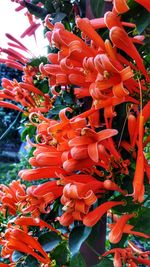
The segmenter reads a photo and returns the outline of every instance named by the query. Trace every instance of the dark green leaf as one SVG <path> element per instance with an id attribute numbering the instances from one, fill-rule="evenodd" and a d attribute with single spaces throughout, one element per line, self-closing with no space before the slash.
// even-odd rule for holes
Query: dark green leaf
<path id="1" fill-rule="evenodd" d="M 73 104 L 74 102 L 73 95 L 72 94 L 65 91 L 62 93 L 63 99 L 63 101 L 67 103 L 68 104 Z"/>
<path id="2" fill-rule="evenodd" d="M 144 207 L 143 206 L 140 212 L 139 211 L 138 217 L 135 218 L 135 226 L 133 230 L 137 231 L 150 235 L 149 219 L 150 217 L 150 208 Z"/>
<path id="3" fill-rule="evenodd" d="M 45 233 L 41 235 L 38 239 L 39 242 L 42 246 L 45 251 L 48 252 L 55 248 L 59 243 L 60 241 L 61 243 L 61 238 L 57 233 L 53 232 L 47 232 L 49 233 Z"/>
<path id="4" fill-rule="evenodd" d="M 69 246 L 72 256 L 72 257 L 76 255 L 79 251 L 82 244 L 87 238 L 91 232 L 92 228 L 87 227 L 83 226 L 78 226 L 74 228 L 73 229 L 70 234 L 69 239 Z"/>
<path id="5" fill-rule="evenodd" d="M 40 18 L 43 19 L 45 18 L 48 13 L 47 9 L 43 8 L 40 7 L 31 3 L 29 3 L 25 1 L 24 0 L 25 5 L 31 14 L 35 15 L 35 16 Z"/>
<path id="6" fill-rule="evenodd" d="M 21 263 L 20 262 L 16 264 L 16 267 L 24 267 L 24 263 L 25 262 Z"/>
<path id="7" fill-rule="evenodd" d="M 87 245 L 91 245 L 89 246 L 92 247 L 96 251 L 101 254 L 104 252 L 105 248 L 105 244 L 106 230 L 106 216 L 103 216 L 103 217 L 97 224 L 93 226 L 90 234 L 86 241 Z M 100 249 L 99 246 L 99 241 L 101 244 Z"/>
<path id="8" fill-rule="evenodd" d="M 25 260 L 23 264 L 23 267 L 34 267 L 32 266 L 36 267 L 39 267 L 39 263 L 37 259 L 30 255 L 28 255 Z"/>
<path id="9" fill-rule="evenodd" d="M 113 267 L 114 266 L 112 261 L 106 258 L 102 258 L 102 260 L 100 261 L 101 262 L 93 266 L 94 267 Z"/>
<path id="10" fill-rule="evenodd" d="M 146 10 L 142 10 L 142 11 L 139 18 L 138 18 L 136 22 L 138 33 L 141 34 L 146 28 L 150 23 L 150 12 L 149 12 Z"/>
<path id="11" fill-rule="evenodd" d="M 94 17 L 98 18 L 102 16 L 103 15 L 104 5 L 104 0 L 100 0 L 94 1 L 96 0 L 90 0 L 91 7 Z"/>
<path id="12" fill-rule="evenodd" d="M 135 212 L 139 209 L 140 205 L 141 204 L 135 203 L 134 204 L 133 200 L 132 196 L 125 197 L 121 195 L 118 196 L 113 198 L 110 200 L 119 201 L 123 201 L 127 204 L 123 205 L 119 205 L 115 207 L 113 207 L 113 210 L 118 213 L 122 213 L 121 214 L 125 212 L 129 212 L 130 213 Z"/>
<path id="13" fill-rule="evenodd" d="M 83 258 L 79 252 L 78 254 L 77 254 L 71 259 L 70 266 L 68 267 L 87 267 L 85 262 Z"/>
<path id="14" fill-rule="evenodd" d="M 70 254 L 68 249 L 66 245 L 66 242 L 64 242 L 62 243 L 56 247 L 52 253 L 51 254 L 52 259 L 56 260 L 57 265 L 60 267 L 62 267 L 62 265 L 68 264 L 66 263 L 70 260 L 69 259 Z"/>
<path id="15" fill-rule="evenodd" d="M 45 8 L 49 11 L 47 12 L 50 13 L 50 14 L 55 12 L 55 10 L 53 6 L 52 1 L 48 0 L 45 0 L 45 5 L 44 3 Z"/>
<path id="16" fill-rule="evenodd" d="M 48 61 L 46 57 L 42 56 L 41 57 L 33 58 L 26 64 L 30 65 L 34 67 L 38 67 L 42 62 L 44 65 L 48 63 Z"/>
<path id="17" fill-rule="evenodd" d="M 56 22 L 60 22 L 61 21 L 66 17 L 66 13 L 61 12 L 57 12 L 53 18 L 52 22 L 53 22 L 54 25 Z"/>
<path id="18" fill-rule="evenodd" d="M 34 4 L 38 4 L 38 3 L 43 1 L 38 0 L 32 0 L 31 3 Z"/>
<path id="19" fill-rule="evenodd" d="M 18 251 L 14 251 L 12 255 L 12 261 L 15 262 L 16 262 L 25 256 L 25 254 Z"/>
<path id="20" fill-rule="evenodd" d="M 26 141 L 26 136 L 29 135 L 29 138 L 32 138 L 35 133 L 36 129 L 36 127 L 32 125 L 31 125 L 27 127 L 22 131 L 21 136 L 21 140 L 22 142 Z"/>
<path id="21" fill-rule="evenodd" d="M 38 81 L 36 80 L 34 84 L 36 84 L 34 85 L 44 93 L 48 93 L 49 91 L 49 87 L 47 79 L 42 79 L 44 80 Z"/>
<path id="22" fill-rule="evenodd" d="M 66 107 L 62 105 L 58 105 L 60 106 L 55 106 L 54 108 L 50 110 L 50 114 L 56 115 L 59 114 L 60 111 L 64 108 Z"/>

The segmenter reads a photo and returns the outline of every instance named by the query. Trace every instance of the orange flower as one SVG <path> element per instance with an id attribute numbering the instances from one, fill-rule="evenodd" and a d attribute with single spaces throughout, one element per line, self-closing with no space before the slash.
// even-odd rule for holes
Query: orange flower
<path id="1" fill-rule="evenodd" d="M 127 221 L 135 216 L 135 214 L 124 214 L 124 215 L 120 217 L 114 225 L 112 229 L 109 234 L 109 238 L 110 242 L 115 244 L 119 242 L 121 240 L 123 232 L 125 226 Z"/>
<path id="2" fill-rule="evenodd" d="M 110 201 L 106 202 L 102 204 L 98 207 L 92 211 L 87 214 L 84 218 L 83 220 L 83 224 L 85 224 L 87 226 L 91 227 L 96 224 L 107 211 L 115 206 L 119 205 L 123 205 L 124 203 L 123 201 L 119 201 L 117 202 L 113 201 Z"/>
<path id="3" fill-rule="evenodd" d="M 61 202 L 64 206 L 63 209 L 65 212 L 59 219 L 60 223 L 65 226 L 67 226 L 73 222 L 75 220 L 84 220 L 84 218 L 88 213 L 90 208 L 97 200 L 96 194 L 99 193 L 103 193 L 103 183 L 95 180 L 95 181 L 84 184 L 82 183 L 75 183 L 74 181 L 74 184 L 69 183 L 65 185 L 63 190 L 63 194 L 61 198 Z"/>
<path id="4" fill-rule="evenodd" d="M 1 207 L 4 213 L 5 213 L 6 209 L 8 209 L 9 213 L 13 215 L 16 215 L 18 207 L 18 204 L 21 199 L 22 201 L 22 196 L 23 198 L 26 194 L 25 193 L 25 186 L 21 184 L 19 180 L 17 181 L 13 180 L 9 185 L 10 186 L 7 186 L 3 184 L 0 185 L 0 197 Z"/>
<path id="5" fill-rule="evenodd" d="M 59 185 L 58 186 L 56 181 L 50 181 L 43 184 L 36 186 L 32 186 L 28 187 L 26 192 L 26 196 L 20 204 L 20 208 L 23 214 L 30 213 L 28 212 L 32 213 L 33 216 L 38 217 L 42 213 L 49 213 L 50 211 L 50 203 L 51 205 L 54 201 L 56 199 L 62 195 L 63 188 L 61 188 L 63 187 Z"/>
<path id="6" fill-rule="evenodd" d="M 127 6 L 127 1 L 125 0 L 115 0 L 113 1 L 114 9 L 115 11 L 120 14 L 127 12 L 129 9 L 128 4 Z M 149 0 L 135 0 L 136 2 L 143 6 L 150 12 L 150 4 Z"/>
<path id="7" fill-rule="evenodd" d="M 12 226 L 7 229 L 3 238 L 1 242 L 3 245 L 1 253 L 2 257 L 6 258 L 7 256 L 11 257 L 12 253 L 16 250 L 24 253 L 29 254 L 36 258 L 38 260 L 43 263 L 50 263 L 50 259 L 47 254 L 43 249 L 37 239 L 31 236 L 27 233 L 20 229 L 16 227 L 12 227 Z"/>
<path id="8" fill-rule="evenodd" d="M 144 119 L 143 115 L 140 114 L 139 123 L 139 133 L 138 148 L 136 164 L 136 167 L 133 180 L 133 195 L 134 201 L 143 202 L 144 198 L 144 186 L 143 182 L 144 178 L 144 161 L 143 144 L 143 135 Z"/>

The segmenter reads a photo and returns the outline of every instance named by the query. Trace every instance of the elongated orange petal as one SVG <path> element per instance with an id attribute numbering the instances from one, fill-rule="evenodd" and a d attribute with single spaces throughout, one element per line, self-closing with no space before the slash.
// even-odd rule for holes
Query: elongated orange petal
<path id="1" fill-rule="evenodd" d="M 83 135 L 84 136 L 79 136 L 74 138 L 69 141 L 69 145 L 70 147 L 73 146 L 78 146 L 89 145 L 87 144 L 93 143 L 93 139 L 90 137 Z"/>
<path id="2" fill-rule="evenodd" d="M 127 1 L 125 0 L 114 0 L 114 3 L 113 1 L 115 11 L 117 11 L 117 13 L 122 14 L 128 11 L 129 9 L 128 4 L 127 6 Z"/>
<path id="3" fill-rule="evenodd" d="M 94 162 L 98 162 L 99 158 L 98 148 L 98 144 L 99 143 L 95 142 L 88 145 L 88 152 L 89 156 Z"/>
<path id="4" fill-rule="evenodd" d="M 15 240 L 9 241 L 8 246 L 8 248 L 12 249 L 10 250 L 15 250 L 25 253 L 30 254 L 41 262 L 45 263 L 45 264 L 50 262 L 50 259 L 48 258 L 43 257 L 36 253 L 26 244 L 17 240 L 18 239 L 13 239 Z"/>
<path id="5" fill-rule="evenodd" d="M 118 48 L 122 50 L 132 58 L 135 60 L 138 67 L 144 75 L 146 77 L 147 81 L 150 81 L 150 77 L 148 75 L 144 65 L 143 66 L 143 61 L 137 50 L 128 36 L 128 35 L 122 28 L 115 26 L 110 31 L 110 37 L 114 45 Z"/>
<path id="6" fill-rule="evenodd" d="M 63 164 L 63 167 L 65 171 L 69 172 L 73 172 L 79 170 L 85 169 L 86 168 L 90 168 L 93 164 L 94 166 L 94 162 L 90 159 L 82 160 L 68 159 L 70 160 L 66 160 Z"/>
<path id="7" fill-rule="evenodd" d="M 114 257 L 113 264 L 115 267 L 122 267 L 123 266 L 122 263 L 122 257 L 118 250 L 116 250 L 115 253 Z"/>
<path id="8" fill-rule="evenodd" d="M 36 180 L 40 179 L 45 178 L 57 177 L 56 173 L 60 173 L 65 174 L 66 172 L 62 169 L 58 167 L 56 167 L 50 166 L 52 167 L 43 167 L 35 169 L 27 169 L 19 172 L 18 175 L 24 180 L 29 181 Z"/>
<path id="9" fill-rule="evenodd" d="M 118 131 L 115 129 L 105 129 L 103 130 L 98 133 L 97 134 L 97 138 L 96 138 L 98 142 L 102 141 L 103 140 L 109 138 L 118 134 Z"/>
<path id="10" fill-rule="evenodd" d="M 134 173 L 133 184 L 133 193 L 134 201 L 143 202 L 144 198 L 144 186 L 143 182 L 144 178 L 144 162 L 143 145 L 143 134 L 144 122 L 144 118 L 141 114 L 140 116 L 139 125 L 139 133 L 138 148 L 136 164 L 135 175 Z"/>
<path id="11" fill-rule="evenodd" d="M 127 194 L 127 191 L 123 190 L 115 183 L 110 180 L 105 180 L 103 184 L 104 184 L 104 188 L 108 190 L 115 190 L 123 194 L 123 195 Z"/>
<path id="12" fill-rule="evenodd" d="M 105 48 L 103 39 L 101 38 L 99 34 L 95 31 L 90 23 L 91 22 L 87 19 L 83 19 L 79 17 L 77 17 L 76 20 L 77 28 L 78 26 L 80 30 L 84 32 L 83 33 L 87 36 L 92 40 L 93 40 L 96 46 L 99 47 L 104 50 Z"/>
<path id="13" fill-rule="evenodd" d="M 57 166 L 55 165 L 59 166 L 57 165 L 61 166 L 62 164 L 61 157 L 60 159 L 60 154 L 59 152 L 55 154 L 57 155 L 53 156 L 51 152 L 42 152 L 44 153 L 40 153 L 36 158 L 37 163 L 41 166 Z M 53 153 L 55 153 L 54 151 Z"/>
<path id="14" fill-rule="evenodd" d="M 119 218 L 109 234 L 109 238 L 110 242 L 114 244 L 118 243 L 121 239 L 122 238 L 123 230 L 127 221 L 135 216 L 135 214 L 125 214 Z"/>
<path id="15" fill-rule="evenodd" d="M 70 152 L 71 152 L 71 154 L 72 158 L 78 160 L 82 159 L 86 159 L 88 156 L 87 146 L 79 146 L 81 147 L 77 146 L 79 147 L 73 147 Z"/>
<path id="16" fill-rule="evenodd" d="M 16 225 L 23 226 L 34 226 L 45 227 L 51 230 L 52 231 L 56 232 L 57 233 L 61 233 L 53 227 L 51 225 L 40 219 L 39 218 L 27 217 L 21 216 L 23 217 L 16 218 L 14 222 Z"/>
<path id="17" fill-rule="evenodd" d="M 85 224 L 87 226 L 91 227 L 96 224 L 107 211 L 115 206 L 119 205 L 123 205 L 125 203 L 122 201 L 118 202 L 112 201 L 108 201 L 110 202 L 106 202 L 102 204 L 98 207 L 92 211 L 87 214 L 84 218 L 83 220 L 83 224 Z"/>

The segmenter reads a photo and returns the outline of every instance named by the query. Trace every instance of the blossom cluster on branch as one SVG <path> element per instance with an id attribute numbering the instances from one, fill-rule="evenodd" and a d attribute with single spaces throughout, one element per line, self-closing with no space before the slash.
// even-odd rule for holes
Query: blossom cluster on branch
<path id="1" fill-rule="evenodd" d="M 106 224 L 109 230 L 108 239 L 112 248 L 103 254 L 100 262 L 110 254 L 114 256 L 113 265 L 134 267 L 139 265 L 150 266 L 149 251 L 142 250 L 134 243 L 133 236 L 137 236 L 143 240 L 150 239 L 150 234 L 142 230 L 138 223 L 148 210 L 147 203 L 147 190 L 150 179 L 150 166 L 144 151 L 150 141 L 149 137 L 146 133 L 150 116 L 149 85 L 150 79 L 149 72 L 137 47 L 143 43 L 143 36 L 129 34 L 135 30 L 136 25 L 131 22 L 122 20 L 122 15 L 129 10 L 128 2 L 113 0 L 113 10 L 105 13 L 103 18 L 87 19 L 76 15 L 76 33 L 71 32 L 60 22 L 52 24 L 50 15 L 45 17 L 46 34 L 50 47 L 57 51 L 48 54 L 46 63 L 42 62 L 36 66 L 32 66 L 27 58 L 10 48 L 2 51 L 7 54 L 9 58 L 0 60 L 15 68 L 21 69 L 23 73 L 22 82 L 3 78 L 2 83 L 3 88 L 0 92 L 0 106 L 20 110 L 28 120 L 28 123 L 37 130 L 33 139 L 27 138 L 27 142 L 33 148 L 33 153 L 29 160 L 31 168 L 19 171 L 20 180 L 13 181 L 8 185 L 1 184 L 0 191 L 1 212 L 5 218 L 9 212 L 12 218 L 1 233 L 0 242 L 2 246 L 1 257 L 9 259 L 9 263 L 1 263 L 0 266 L 21 266 L 14 259 L 14 253 L 18 250 L 21 254 L 19 260 L 23 261 L 25 256 L 29 255 L 37 259 L 37 266 L 72 266 L 67 259 L 65 263 L 58 264 L 53 252 L 57 247 L 47 248 L 39 234 L 54 233 L 56 240 L 56 245 L 63 243 L 68 247 L 74 227 L 81 226 L 85 229 L 92 229 L 105 215 L 111 223 Z M 57 106 L 57 101 L 65 91 L 70 95 L 73 90 L 73 104 L 60 109 L 59 116 L 54 116 L 53 112 Z M 29 52 L 27 48 L 11 35 L 6 35 L 15 45 L 23 51 Z M 35 84 L 41 81 L 46 81 L 48 90 L 46 93 Z M 135 1 L 150 10 L 149 1 Z M 107 29 L 107 37 L 100 36 L 98 29 Z M 25 185 L 23 181 L 30 182 L 44 179 L 42 183 Z M 81 105 L 81 109 L 76 111 L 76 105 Z M 126 236 L 126 241 L 121 245 L 123 237 Z M 70 259 L 73 252 L 68 250 Z M 86 108 L 82 108 L 86 102 Z M 8 99 L 14 101 L 9 103 Z"/>

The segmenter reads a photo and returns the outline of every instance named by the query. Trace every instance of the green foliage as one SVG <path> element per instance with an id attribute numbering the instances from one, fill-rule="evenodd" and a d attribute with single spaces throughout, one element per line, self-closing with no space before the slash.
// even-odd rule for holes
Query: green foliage
<path id="1" fill-rule="evenodd" d="M 49 252 L 53 249 L 60 243 L 62 239 L 61 238 L 57 233 L 53 232 L 49 232 L 47 233 L 41 234 L 39 238 L 38 239 L 39 242 L 43 248 L 46 252 Z"/>
<path id="2" fill-rule="evenodd" d="M 71 261 L 69 267 L 80 267 L 78 266 L 83 267 L 87 267 L 85 262 L 83 258 L 80 253 L 78 253 L 73 257 L 72 256 Z"/>
<path id="3" fill-rule="evenodd" d="M 95 1 L 96 0 L 90 0 L 90 3 L 91 7 L 94 17 L 98 18 L 101 17 L 102 17 L 104 10 L 104 1 L 103 0 L 99 0 Z"/>
<path id="4" fill-rule="evenodd" d="M 23 261 L 17 263 L 16 267 L 34 267 L 32 266 L 36 267 L 39 267 L 39 263 L 33 256 L 29 255 L 25 257 Z"/>
<path id="5" fill-rule="evenodd" d="M 74 257 L 78 252 L 79 251 L 82 244 L 88 237 L 92 229 L 92 228 L 87 227 L 83 226 L 77 226 L 73 228 L 69 236 L 69 247 L 71 254 L 72 257 Z"/>
<path id="6" fill-rule="evenodd" d="M 28 2 L 24 1 L 25 5 L 29 11 L 31 13 L 37 17 L 43 19 L 45 18 L 48 13 L 48 11 L 44 8 L 42 8 L 38 6 Z"/>
<path id="7" fill-rule="evenodd" d="M 56 261 L 56 266 L 58 267 L 62 267 L 64 265 L 68 264 L 70 258 L 70 254 L 69 250 L 67 246 L 68 245 L 67 242 L 63 242 L 60 244 L 55 248 L 54 249 L 51 253 L 51 255 L 52 259 Z"/>
<path id="8" fill-rule="evenodd" d="M 94 267 L 113 267 L 114 266 L 112 261 L 107 258 L 103 258 L 99 261 L 101 262 L 93 266 Z"/>
<path id="9" fill-rule="evenodd" d="M 139 213 L 138 215 L 139 216 L 134 219 L 134 223 L 135 225 L 134 230 L 137 231 L 150 235 L 149 219 L 150 217 L 150 208 L 144 207 L 143 206 Z"/>

